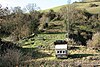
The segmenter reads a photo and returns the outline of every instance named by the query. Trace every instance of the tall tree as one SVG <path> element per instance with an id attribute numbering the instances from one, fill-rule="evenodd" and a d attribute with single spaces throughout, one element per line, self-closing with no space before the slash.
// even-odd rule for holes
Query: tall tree
<path id="1" fill-rule="evenodd" d="M 70 0 L 68 0 L 68 2 L 69 4 L 61 9 L 61 12 L 63 17 L 65 21 L 67 34 L 67 38 L 69 38 L 69 34 L 71 31 L 70 32 L 71 26 L 71 25 L 75 20 L 75 15 L 77 12 L 75 10 L 75 5 L 74 4 L 70 4 Z"/>

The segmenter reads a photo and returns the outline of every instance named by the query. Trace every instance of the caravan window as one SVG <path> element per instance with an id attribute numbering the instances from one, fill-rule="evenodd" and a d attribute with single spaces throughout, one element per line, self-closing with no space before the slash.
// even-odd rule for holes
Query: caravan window
<path id="1" fill-rule="evenodd" d="M 65 54 L 67 52 L 64 50 L 60 50 L 56 51 L 58 54 Z"/>
<path id="2" fill-rule="evenodd" d="M 59 51 L 56 52 L 59 53 Z"/>
<path id="3" fill-rule="evenodd" d="M 63 53 L 66 53 L 66 51 L 63 51 Z"/>
<path id="4" fill-rule="evenodd" d="M 62 51 L 59 52 L 62 53 Z"/>

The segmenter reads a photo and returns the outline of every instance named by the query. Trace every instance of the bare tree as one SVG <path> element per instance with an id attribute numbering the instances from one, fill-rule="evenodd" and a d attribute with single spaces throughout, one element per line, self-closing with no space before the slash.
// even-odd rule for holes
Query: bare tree
<path id="1" fill-rule="evenodd" d="M 12 8 L 12 13 L 10 17 L 10 20 L 9 21 L 10 21 L 10 24 L 12 24 L 13 23 L 14 26 L 13 27 L 15 28 L 11 31 L 11 37 L 13 39 L 13 41 L 20 40 L 22 37 L 28 36 L 30 32 L 29 32 L 29 27 L 28 26 L 29 26 L 29 21 L 28 21 L 30 18 L 26 18 L 27 16 L 24 14 L 21 8 L 21 7 L 14 7 L 14 8 Z M 25 18 L 26 18 L 26 19 Z"/>
<path id="2" fill-rule="evenodd" d="M 1 4 L 0 5 L 0 18 L 2 16 L 6 16 L 10 14 L 10 9 L 9 11 L 8 7 L 3 8 Z"/>
<path id="3" fill-rule="evenodd" d="M 75 4 L 70 4 L 70 0 L 68 0 L 68 4 L 69 3 L 66 7 L 65 5 L 61 10 L 61 13 L 64 13 L 62 14 L 63 16 L 65 21 L 67 34 L 66 33 L 67 37 L 68 38 L 69 38 L 69 34 L 71 31 L 70 32 L 71 27 L 71 25 L 75 20 L 75 12 L 76 14 L 75 7 L 76 7 Z"/>
<path id="4" fill-rule="evenodd" d="M 23 13 L 22 9 L 20 9 L 22 8 L 18 6 L 10 9 L 13 11 L 11 12 L 16 13 Z"/>
<path id="5" fill-rule="evenodd" d="M 37 6 L 35 3 L 31 3 L 27 5 L 26 6 L 26 10 L 29 12 L 34 12 L 36 10 L 41 9 L 38 7 Z"/>
<path id="6" fill-rule="evenodd" d="M 8 49 L 7 52 L 1 55 L 0 56 L 0 67 L 22 67 L 25 63 L 25 61 L 27 61 L 31 59 L 31 55 L 29 54 L 23 55 L 25 54 L 20 51 L 21 50 L 14 49 L 12 50 Z"/>
<path id="7" fill-rule="evenodd" d="M 96 48 L 100 48 L 100 32 L 98 32 L 94 34 L 91 41 L 90 39 L 87 43 L 88 45 L 86 46 Z"/>

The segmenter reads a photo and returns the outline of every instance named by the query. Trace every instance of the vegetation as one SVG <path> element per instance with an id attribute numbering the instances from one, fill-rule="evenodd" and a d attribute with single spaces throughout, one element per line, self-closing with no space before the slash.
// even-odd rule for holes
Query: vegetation
<path id="1" fill-rule="evenodd" d="M 6 8 L 0 7 L 0 66 L 3 67 L 21 67 L 28 66 L 26 67 L 33 66 L 38 66 L 36 67 L 43 66 L 48 67 L 52 65 L 52 67 L 56 67 L 76 66 L 82 66 L 85 60 L 89 62 L 88 63 L 93 60 L 96 62 L 99 60 L 100 60 L 100 9 L 99 11 L 100 6 L 100 2 L 96 0 L 96 2 L 76 2 L 72 4 L 65 5 L 55 8 L 53 8 L 49 10 L 41 11 L 39 11 L 35 10 L 39 7 L 36 7 L 36 4 L 29 4 L 25 7 L 26 11 L 25 13 L 21 8 L 22 7 L 15 7 L 10 10 L 7 6 Z M 69 53 L 68 59 L 59 59 L 55 58 L 54 49 L 54 41 L 59 40 L 66 40 L 67 38 L 68 36 L 70 39 L 68 47 Z M 99 48 L 97 49 L 88 49 L 90 48 L 94 47 L 92 48 Z M 75 61 L 77 61 L 75 65 L 72 63 Z M 83 62 L 80 64 L 77 63 L 81 61 Z M 70 47 L 71 45 L 77 47 Z M 26 54 L 29 52 L 29 55 Z M 95 62 L 90 62 L 93 63 Z"/>
<path id="2" fill-rule="evenodd" d="M 1 55 L 0 56 L 0 67 L 17 67 L 15 66 L 21 67 L 25 65 L 25 61 L 27 61 L 31 59 L 31 55 L 27 54 L 28 55 L 23 54 L 20 50 L 12 49 L 14 50 L 8 49 L 6 53 L 4 53 Z"/>
<path id="3" fill-rule="evenodd" d="M 23 46 L 23 48 L 32 48 L 33 47 L 34 48 L 40 46 L 45 48 L 49 48 L 55 46 L 53 44 L 55 41 L 61 39 L 59 40 L 64 40 L 66 38 L 65 33 L 61 33 L 63 34 L 37 34 L 39 35 L 33 38 L 30 38 L 30 39 L 26 41 L 27 40 L 22 40 L 18 42 L 25 44 Z"/>
<path id="4" fill-rule="evenodd" d="M 98 48 L 100 47 L 100 33 L 98 31 L 97 33 L 93 35 L 92 40 L 90 40 L 86 43 L 88 43 L 88 46 Z"/>
<path id="5" fill-rule="evenodd" d="M 20 7 L 16 7 L 11 10 L 14 12 L 11 12 L 10 10 L 11 14 L 7 14 L 5 17 L 5 14 L 1 16 L 0 15 L 1 20 L 0 21 L 1 21 L 0 25 L 1 29 L 0 27 L 1 31 L 0 29 L 0 34 L 10 35 L 13 39 L 14 37 L 14 40 L 18 40 L 22 38 L 23 37 L 27 36 L 33 33 L 33 32 L 37 32 L 38 24 L 38 23 L 40 16 L 39 12 L 35 11 L 31 11 L 30 14 L 24 14 Z M 6 11 L 6 10 L 4 10 L 2 11 L 7 13 L 8 13 L 8 11 L 7 11 L 7 12 Z M 3 9 L 1 6 L 1 11 Z M 7 10 L 8 10 L 10 9 L 7 8 Z"/>
<path id="6" fill-rule="evenodd" d="M 96 2 L 84 2 L 86 3 L 82 2 L 76 2 L 72 4 L 75 4 L 77 9 L 81 10 L 85 10 L 84 9 L 88 11 L 90 13 L 95 14 L 100 12 L 100 1 L 98 2 L 94 1 Z M 67 5 L 62 5 L 64 6 L 60 6 L 52 8 L 50 8 L 56 12 L 59 12 L 60 10 L 61 9 L 66 6 L 69 6 Z M 93 6 L 91 9 L 91 4 L 94 4 L 98 6 Z M 51 9 L 46 9 L 48 10 L 43 10 L 46 12 L 47 12 Z"/>

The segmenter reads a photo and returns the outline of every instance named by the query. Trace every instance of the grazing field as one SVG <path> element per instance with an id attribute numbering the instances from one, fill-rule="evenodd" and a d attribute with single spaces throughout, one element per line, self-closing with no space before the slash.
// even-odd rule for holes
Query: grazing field
<path id="1" fill-rule="evenodd" d="M 52 61 L 50 60 L 61 61 L 65 61 L 63 60 L 67 61 L 75 60 L 79 61 L 77 60 L 83 60 L 81 61 L 85 60 L 89 60 L 88 61 L 92 59 L 100 59 L 99 55 L 100 57 L 100 50 L 90 49 L 85 46 L 80 46 L 77 48 L 72 49 L 68 49 L 68 53 L 69 55 L 67 59 L 57 59 L 55 56 L 55 50 L 53 49 L 49 49 L 54 47 L 53 44 L 54 46 L 53 42 L 57 40 L 65 40 L 65 33 L 60 34 L 62 33 L 58 34 L 39 34 L 33 38 L 31 38 L 27 40 L 23 40 L 22 43 L 24 44 L 23 47 L 25 49 L 31 50 L 32 53 L 33 51 L 33 57 L 37 59 L 35 59 L 29 60 L 32 61 L 36 60 L 37 62 L 40 61 L 44 61 L 42 60 L 48 61 L 48 60 Z M 41 46 L 45 49 L 37 48 L 35 47 L 39 47 L 37 46 Z M 34 49 L 35 48 L 37 49 Z"/>
<path id="2" fill-rule="evenodd" d="M 33 52 L 33 57 L 35 57 L 35 59 L 32 59 L 28 61 L 30 64 L 30 66 L 33 65 L 38 67 L 43 66 L 49 67 L 47 66 L 52 67 L 50 66 L 55 67 L 62 67 L 60 66 L 65 67 L 69 67 L 67 66 L 75 67 L 76 66 L 77 67 L 82 66 L 82 67 L 86 66 L 87 67 L 96 66 L 100 65 L 100 50 L 97 50 L 89 49 L 85 47 L 80 47 L 76 49 L 72 49 L 68 50 L 69 56 L 68 54 L 68 58 L 64 59 L 57 59 L 55 56 L 55 52 L 56 51 L 52 50 L 39 49 L 36 51 L 32 50 Z"/>
<path id="3" fill-rule="evenodd" d="M 95 0 L 96 2 L 93 0 L 84 1 L 84 3 L 83 0 L 79 2 L 76 2 L 76 1 L 71 4 L 68 4 L 66 0 L 66 5 L 58 6 L 50 9 L 42 10 L 39 11 L 40 8 L 35 5 L 37 4 L 31 3 L 27 5 L 26 5 L 25 9 L 22 9 L 21 6 L 16 7 L 12 8 L 12 10 L 7 7 L 1 7 L 4 6 L 0 4 L 0 67 L 100 67 L 100 0 Z"/>
<path id="4" fill-rule="evenodd" d="M 32 48 L 40 46 L 44 46 L 44 47 L 48 46 L 52 46 L 54 41 L 59 40 L 65 40 L 66 36 L 65 33 L 61 33 L 57 34 L 39 34 L 36 36 L 32 38 L 27 40 L 28 39 L 25 40 L 19 41 L 25 45 L 22 47 L 27 48 Z"/>
<path id="5" fill-rule="evenodd" d="M 75 7 L 76 6 L 77 9 L 85 10 L 84 9 L 88 11 L 90 13 L 97 14 L 95 13 L 100 13 L 100 2 L 87 2 L 85 3 L 73 3 Z M 57 7 L 51 8 L 52 9 L 56 12 L 59 12 L 62 7 L 63 9 L 63 7 L 68 5 L 64 5 L 60 6 Z M 99 5 L 96 7 L 91 7 L 91 4 Z M 45 9 L 47 10 L 43 10 L 46 12 L 47 12 L 51 9 Z"/>
<path id="6" fill-rule="evenodd" d="M 68 58 L 64 59 L 57 59 L 55 55 L 55 51 L 54 49 L 50 49 L 48 48 L 53 48 L 54 46 L 53 47 L 53 42 L 57 40 L 65 40 L 66 36 L 65 38 L 65 33 L 61 33 L 57 34 L 39 34 L 36 36 L 27 40 L 24 40 L 22 41 L 24 45 L 23 47 L 27 52 L 27 48 L 31 53 L 32 51 L 32 57 L 35 57 L 32 59 L 27 61 L 26 65 L 28 64 L 30 66 L 35 66 L 39 67 L 40 66 L 44 66 L 48 67 L 49 66 L 55 67 L 59 66 L 57 67 L 64 66 L 62 67 L 71 66 L 71 67 L 78 66 L 76 67 L 81 66 L 89 66 L 87 67 L 94 66 L 98 66 L 100 63 L 100 50 L 90 49 L 85 46 L 80 46 L 77 48 L 72 49 L 68 49 Z M 37 48 L 35 47 L 37 47 L 40 46 L 45 47 L 45 49 Z M 34 49 L 35 48 L 37 49 Z"/>

